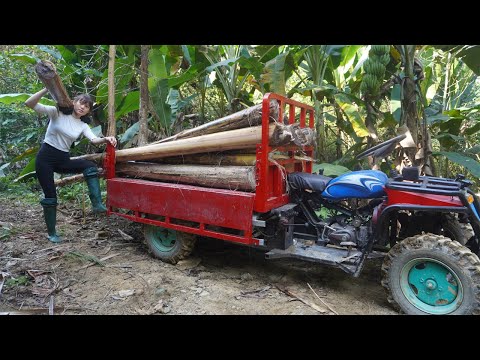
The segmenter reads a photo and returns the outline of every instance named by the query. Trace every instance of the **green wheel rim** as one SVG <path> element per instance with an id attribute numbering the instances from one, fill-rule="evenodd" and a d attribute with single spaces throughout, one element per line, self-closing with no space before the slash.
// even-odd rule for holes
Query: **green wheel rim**
<path id="1" fill-rule="evenodd" d="M 147 235 L 149 240 L 151 244 L 157 251 L 162 252 L 171 252 L 175 246 L 177 239 L 177 235 L 176 231 L 165 228 L 154 226 L 148 226 L 147 231 Z"/>
<path id="2" fill-rule="evenodd" d="M 400 278 L 400 285 L 403 293 L 410 303 L 422 311 L 431 314 L 448 314 L 456 310 L 460 305 L 463 299 L 464 294 L 462 284 L 454 271 L 449 267 L 440 261 L 428 258 L 418 258 L 410 261 L 403 267 Z"/>

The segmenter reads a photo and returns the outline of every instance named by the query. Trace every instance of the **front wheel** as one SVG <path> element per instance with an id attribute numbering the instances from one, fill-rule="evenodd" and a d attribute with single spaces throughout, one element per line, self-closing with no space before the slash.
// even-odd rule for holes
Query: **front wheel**
<path id="1" fill-rule="evenodd" d="M 445 236 L 428 233 L 427 234 L 412 236 L 393 246 L 385 258 L 382 267 L 383 276 L 382 283 L 387 292 L 388 301 L 397 309 L 407 314 L 480 314 L 480 259 L 465 247 Z"/>
<path id="2" fill-rule="evenodd" d="M 443 235 L 453 240 L 458 241 L 461 245 L 465 245 L 467 242 L 468 238 L 460 223 L 455 219 L 449 219 L 445 221 L 444 221 L 442 225 L 442 230 L 441 235 Z"/>
<path id="3" fill-rule="evenodd" d="M 152 225 L 144 225 L 144 233 L 147 245 L 149 249 L 153 254 L 156 257 L 166 262 L 174 264 L 190 255 L 196 241 L 196 235 L 177 231 Z"/>

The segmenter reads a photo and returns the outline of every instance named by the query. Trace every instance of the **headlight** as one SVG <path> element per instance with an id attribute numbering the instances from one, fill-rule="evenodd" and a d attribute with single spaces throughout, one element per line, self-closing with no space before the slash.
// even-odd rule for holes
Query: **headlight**
<path id="1" fill-rule="evenodd" d="M 474 202 L 474 198 L 472 194 L 468 194 L 466 198 L 467 198 L 468 203 L 471 204 Z"/>

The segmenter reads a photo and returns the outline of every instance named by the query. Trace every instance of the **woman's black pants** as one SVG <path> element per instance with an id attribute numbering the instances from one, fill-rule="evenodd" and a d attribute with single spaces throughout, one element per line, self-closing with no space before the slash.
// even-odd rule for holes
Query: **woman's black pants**
<path id="1" fill-rule="evenodd" d="M 35 166 L 37 177 L 45 195 L 45 198 L 56 198 L 56 189 L 54 183 L 54 172 L 65 174 L 76 174 L 81 173 L 86 169 L 90 167 L 96 167 L 95 163 L 88 160 L 80 159 L 70 160 L 70 154 L 59 150 L 46 143 L 43 143 L 36 157 L 36 162 Z"/>

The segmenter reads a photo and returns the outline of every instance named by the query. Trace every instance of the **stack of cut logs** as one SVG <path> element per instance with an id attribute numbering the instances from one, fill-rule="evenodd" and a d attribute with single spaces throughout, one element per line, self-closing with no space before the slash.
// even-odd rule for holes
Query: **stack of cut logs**
<path id="1" fill-rule="evenodd" d="M 256 145 L 261 142 L 262 126 L 262 105 L 260 104 L 194 128 L 183 131 L 175 135 L 144 146 L 116 151 L 116 172 L 117 176 L 172 182 L 226 189 L 246 191 L 255 191 L 256 185 L 255 175 Z M 312 130 L 308 128 L 300 129 L 298 124 L 288 125 L 277 122 L 279 109 L 277 101 L 271 101 L 269 110 L 271 122 L 269 126 L 269 136 L 270 146 L 281 146 L 295 143 L 300 146 L 312 145 L 315 137 Z M 103 159 L 102 153 L 78 157 L 95 161 L 100 165 Z M 269 159 L 282 158 L 280 154 L 276 154 Z M 303 156 L 302 160 L 312 160 Z"/>
<path id="2" fill-rule="evenodd" d="M 255 155 L 256 144 L 261 143 L 262 127 L 262 105 L 259 104 L 197 127 L 183 131 L 175 135 L 144 146 L 116 151 L 116 175 L 120 176 L 189 184 L 218 188 L 246 191 L 255 191 L 256 186 L 255 171 L 256 153 Z M 314 145 L 315 138 L 312 128 L 299 128 L 299 124 L 285 125 L 285 119 L 279 123 L 279 105 L 277 101 L 271 100 L 269 108 L 269 143 L 271 147 L 293 144 L 300 146 Z M 72 103 L 52 63 L 45 61 L 36 64 L 35 71 L 59 106 L 70 107 Z M 61 186 L 81 180 L 83 176 L 78 175 L 58 180 L 55 185 Z M 92 160 L 101 166 L 103 161 L 103 154 L 91 154 L 75 157 Z M 274 153 L 268 155 L 271 161 L 282 158 L 282 154 Z M 309 158 L 299 156 L 299 160 L 313 160 Z"/>

